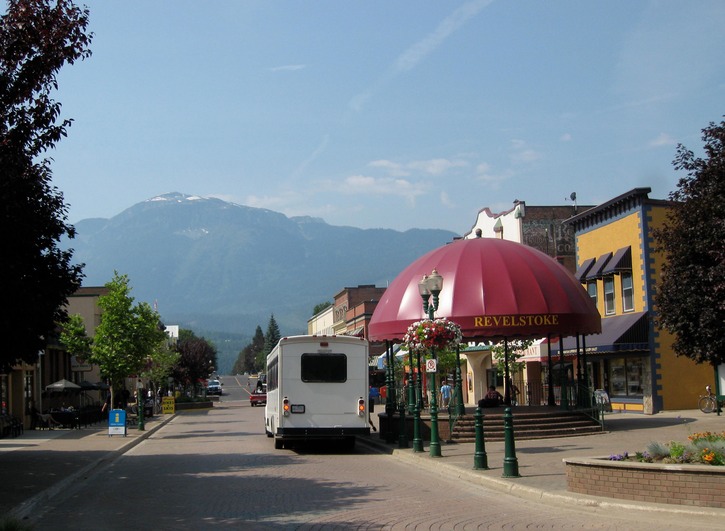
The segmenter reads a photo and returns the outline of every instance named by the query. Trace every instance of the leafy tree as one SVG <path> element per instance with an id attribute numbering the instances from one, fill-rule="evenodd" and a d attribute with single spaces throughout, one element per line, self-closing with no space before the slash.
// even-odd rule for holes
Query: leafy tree
<path id="1" fill-rule="evenodd" d="M 332 303 L 328 301 L 317 304 L 313 307 L 312 315 L 316 315 L 331 306 L 332 306 Z"/>
<path id="2" fill-rule="evenodd" d="M 695 157 L 694 153 L 680 144 L 673 164 L 676 170 L 688 172 L 678 183 L 678 189 L 670 193 L 669 197 L 674 203 L 663 226 L 653 232 L 658 248 L 665 256 L 661 279 L 655 295 L 658 325 L 675 335 L 673 349 L 677 355 L 685 356 L 699 363 L 709 363 L 716 366 L 725 362 L 725 208 L 725 120 L 719 124 L 711 123 L 703 131 L 705 158 Z"/>
<path id="3" fill-rule="evenodd" d="M 204 338 L 196 337 L 193 332 L 182 334 L 180 330 L 180 338 L 177 344 L 178 360 L 173 370 L 173 376 L 175 380 L 192 389 L 195 396 L 199 382 L 208 378 L 213 372 L 217 363 L 217 356 L 216 347 Z"/>
<path id="4" fill-rule="evenodd" d="M 148 361 L 146 368 L 142 371 L 141 376 L 148 379 L 157 389 L 166 385 L 168 377 L 172 375 L 174 366 L 177 364 L 180 356 L 176 349 L 170 347 L 168 341 L 164 341 L 159 344 L 156 350 Z"/>
<path id="5" fill-rule="evenodd" d="M 61 251 L 57 245 L 63 236 L 74 237 L 75 229 L 67 223 L 67 209 L 61 192 L 51 185 L 52 177 L 49 158 L 42 158 L 67 132 L 71 120 L 58 121 L 61 104 L 51 99 L 51 92 L 57 88 L 57 73 L 65 65 L 90 56 L 89 46 L 92 35 L 86 32 L 89 11 L 78 9 L 70 0 L 8 0 L 6 13 L 0 17 L 0 175 L 0 223 L 3 227 L 4 258 L 0 262 L 0 276 L 4 283 L 6 302 L 1 319 L 6 343 L 0 354 L 0 372 L 4 372 L 18 361 L 37 362 L 37 352 L 46 347 L 49 335 L 66 316 L 65 303 L 81 284 L 83 266 L 71 265 L 72 251 Z"/>
<path id="6" fill-rule="evenodd" d="M 120 387 L 124 379 L 130 376 L 140 374 L 147 364 L 149 358 L 158 352 L 161 344 L 166 341 L 167 336 L 159 326 L 160 321 L 158 314 L 149 304 L 144 302 L 134 305 L 134 299 L 130 295 L 129 277 L 115 273 L 112 280 L 105 285 L 108 289 L 108 294 L 99 297 L 98 305 L 101 309 L 100 322 L 96 330 L 89 361 L 99 365 L 102 374 L 112 382 L 112 396 L 114 387 Z"/>
<path id="7" fill-rule="evenodd" d="M 61 325 L 61 329 L 60 340 L 70 354 L 76 356 L 81 361 L 85 362 L 90 358 L 92 351 L 93 339 L 87 335 L 83 318 L 80 314 L 74 314 L 69 316 L 67 321 Z"/>
<path id="8" fill-rule="evenodd" d="M 257 357 L 257 367 L 263 368 L 266 364 L 266 357 L 275 347 L 281 338 L 281 334 L 273 314 L 272 314 L 269 321 L 266 333 L 264 336 L 264 349 Z"/>
<path id="9" fill-rule="evenodd" d="M 506 347 L 503 342 L 495 344 L 492 348 L 492 358 L 495 363 L 498 374 L 502 376 L 515 374 L 524 370 L 526 365 L 521 359 L 527 349 L 531 347 L 533 340 L 508 340 Z M 508 367 L 505 365 L 508 359 Z M 508 356 L 506 356 L 506 349 L 508 352 Z"/>
<path id="10" fill-rule="evenodd" d="M 111 396 L 113 402 L 114 388 L 120 387 L 124 378 L 140 374 L 145 370 L 151 375 L 159 376 L 157 372 L 150 372 L 157 365 L 162 365 L 167 336 L 161 327 L 158 314 L 146 303 L 133 304 L 134 299 L 130 295 L 129 281 L 127 275 L 120 275 L 116 272 L 113 279 L 107 284 L 108 294 L 99 297 L 98 305 L 101 309 L 100 322 L 96 329 L 94 339 L 87 336 L 82 317 L 77 314 L 70 316 L 61 326 L 60 340 L 69 352 L 99 366 L 103 376 L 111 381 Z"/>
<path id="11" fill-rule="evenodd" d="M 264 365 L 258 365 L 257 359 L 263 354 L 265 342 L 265 338 L 260 326 L 257 326 L 254 337 L 251 342 L 242 349 L 233 367 L 233 374 L 244 372 L 253 372 L 261 370 Z"/>

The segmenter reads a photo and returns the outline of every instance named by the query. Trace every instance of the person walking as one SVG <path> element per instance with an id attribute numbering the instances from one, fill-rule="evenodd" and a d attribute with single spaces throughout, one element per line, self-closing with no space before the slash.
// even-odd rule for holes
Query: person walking
<path id="1" fill-rule="evenodd" d="M 449 384 L 447 380 L 441 387 L 440 394 L 442 407 L 446 408 L 449 406 L 452 390 L 451 386 Z"/>

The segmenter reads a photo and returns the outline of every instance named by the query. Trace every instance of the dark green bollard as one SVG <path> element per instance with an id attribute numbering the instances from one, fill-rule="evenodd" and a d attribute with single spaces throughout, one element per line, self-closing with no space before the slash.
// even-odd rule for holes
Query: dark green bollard
<path id="1" fill-rule="evenodd" d="M 475 441 L 474 464 L 474 469 L 479 469 L 488 470 L 487 453 L 486 455 L 485 446 L 483 424 L 483 415 L 482 410 L 480 407 L 476 409 L 475 416 Z"/>
<path id="2" fill-rule="evenodd" d="M 503 467 L 503 473 L 502 477 L 509 478 L 520 477 L 518 470 L 518 463 L 515 452 L 515 447 L 513 421 L 513 416 L 511 412 L 511 408 L 507 407 L 504 412 L 504 425 L 505 447 L 505 453 Z"/>
<path id="3" fill-rule="evenodd" d="M 400 420 L 399 425 L 399 431 L 398 444 L 399 448 L 408 448 L 408 440 L 406 424 L 405 409 L 405 404 L 401 401 L 399 405 L 399 416 Z"/>

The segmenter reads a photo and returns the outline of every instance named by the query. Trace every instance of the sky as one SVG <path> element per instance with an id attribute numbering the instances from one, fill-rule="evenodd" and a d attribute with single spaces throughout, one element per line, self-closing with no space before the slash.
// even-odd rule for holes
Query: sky
<path id="1" fill-rule="evenodd" d="M 597 205 L 637 187 L 651 187 L 651 198 L 666 199 L 681 177 L 672 166 L 678 143 L 700 154 L 702 129 L 725 116 L 725 2 L 720 0 L 504 1 L 372 0 L 362 1 L 188 0 L 86 0 L 93 37 L 91 58 L 64 67 L 58 77 L 62 116 L 75 122 L 53 152 L 53 183 L 64 195 L 71 224 L 92 217 L 109 218 L 142 201 L 170 192 L 213 197 L 296 216 L 314 216 L 334 225 L 389 229 L 434 228 L 466 234 L 482 208 L 503 213 L 518 199 L 530 205 L 566 205 L 575 191 L 578 205 Z"/>

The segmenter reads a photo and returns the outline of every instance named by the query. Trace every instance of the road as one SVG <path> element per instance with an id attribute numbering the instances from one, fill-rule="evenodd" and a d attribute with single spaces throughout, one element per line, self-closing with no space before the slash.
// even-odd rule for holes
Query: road
<path id="1" fill-rule="evenodd" d="M 370 529 L 411 530 L 563 528 L 588 529 L 688 529 L 686 517 L 622 511 L 612 515 L 599 508 L 545 506 L 460 481 L 423 468 L 416 468 L 360 443 L 354 451 L 346 453 L 331 445 L 318 445 L 275 451 L 272 441 L 265 436 L 263 428 L 264 409 L 249 407 L 246 377 L 226 378 L 221 402 L 211 410 L 181 414 L 136 447 L 56 498 L 33 521 L 36 531 L 64 528 L 97 530 L 230 528 L 235 529 Z"/>

